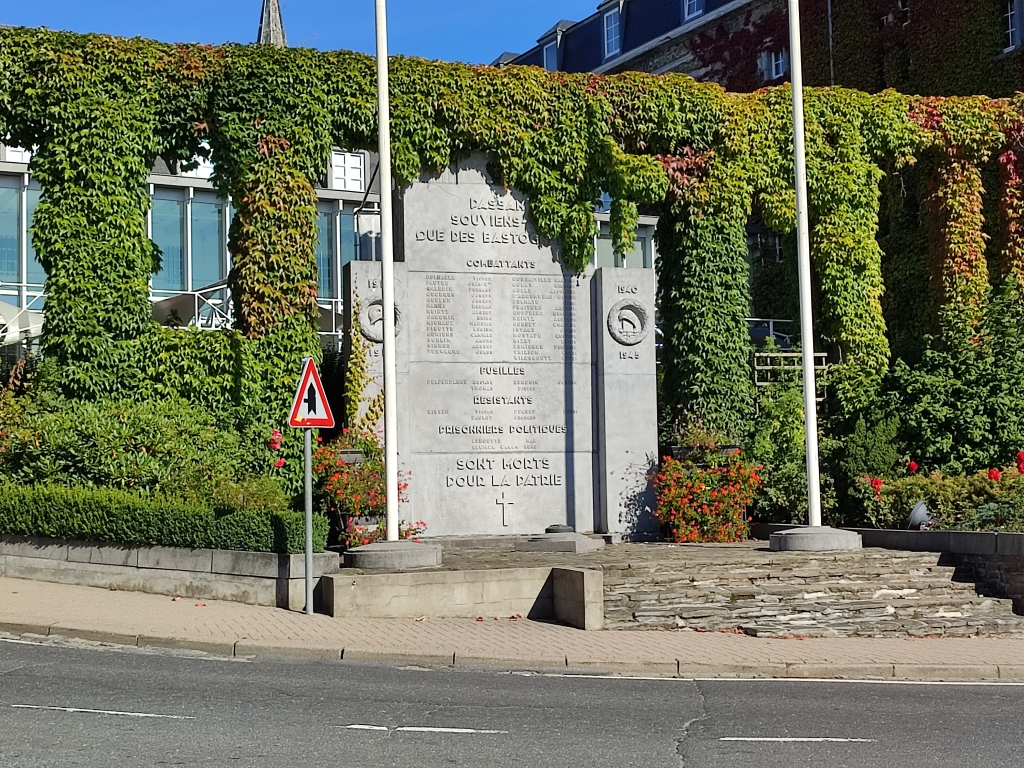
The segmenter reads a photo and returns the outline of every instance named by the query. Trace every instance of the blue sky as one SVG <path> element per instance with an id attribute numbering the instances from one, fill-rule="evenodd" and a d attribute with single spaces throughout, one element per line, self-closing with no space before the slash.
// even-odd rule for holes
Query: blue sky
<path id="1" fill-rule="evenodd" d="M 449 60 L 488 64 L 504 51 L 522 52 L 532 46 L 538 37 L 562 18 L 579 20 L 595 11 L 599 0 L 415 0 L 388 0 L 390 52 Z M 0 11 L 0 23 L 153 38 L 169 42 L 251 42 L 256 35 L 262 0 L 80 0 L 9 0 Z M 374 0 L 281 0 L 289 45 L 324 49 L 347 49 L 372 52 L 374 44 Z"/>

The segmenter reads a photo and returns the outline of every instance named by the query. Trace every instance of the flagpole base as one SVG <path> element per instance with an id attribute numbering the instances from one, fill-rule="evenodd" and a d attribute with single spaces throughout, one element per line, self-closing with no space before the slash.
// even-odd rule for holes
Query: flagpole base
<path id="1" fill-rule="evenodd" d="M 364 570 L 399 571 L 440 566 L 442 562 L 442 547 L 437 544 L 419 543 L 407 540 L 396 542 L 380 542 L 350 549 L 344 553 L 345 566 Z"/>
<path id="2" fill-rule="evenodd" d="M 770 550 L 775 551 L 833 551 L 856 550 L 863 548 L 861 534 L 855 532 L 819 526 L 784 530 L 770 535 Z"/>

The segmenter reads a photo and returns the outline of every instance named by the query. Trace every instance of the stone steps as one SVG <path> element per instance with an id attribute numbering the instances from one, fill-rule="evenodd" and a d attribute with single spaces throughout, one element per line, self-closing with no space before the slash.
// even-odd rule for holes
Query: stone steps
<path id="1" fill-rule="evenodd" d="M 748 550 L 718 562 L 703 562 L 690 567 L 680 560 L 605 567 L 605 619 L 608 629 L 681 629 L 703 631 L 740 631 L 760 637 L 811 637 L 866 636 L 878 637 L 973 636 L 977 635 L 1024 637 L 1024 618 L 1013 613 L 1012 600 L 995 598 L 990 588 L 963 579 L 956 566 L 939 562 L 939 556 L 932 553 L 894 553 L 878 550 L 795 557 Z"/>

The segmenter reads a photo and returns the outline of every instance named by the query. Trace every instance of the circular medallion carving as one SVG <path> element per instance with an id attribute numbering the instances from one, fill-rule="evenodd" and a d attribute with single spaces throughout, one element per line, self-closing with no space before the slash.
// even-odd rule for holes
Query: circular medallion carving
<path id="1" fill-rule="evenodd" d="M 384 338 L 383 317 L 383 298 L 376 297 L 363 304 L 360 310 L 359 319 L 360 332 L 366 340 L 375 343 L 382 343 Z M 396 336 L 400 333 L 402 326 L 402 313 L 396 304 L 395 309 L 395 330 Z"/>
<path id="2" fill-rule="evenodd" d="M 635 346 L 644 340 L 650 331 L 650 319 L 645 306 L 635 299 L 627 298 L 616 303 L 609 312 L 607 319 L 608 330 L 613 339 L 620 344 L 626 346 Z"/>

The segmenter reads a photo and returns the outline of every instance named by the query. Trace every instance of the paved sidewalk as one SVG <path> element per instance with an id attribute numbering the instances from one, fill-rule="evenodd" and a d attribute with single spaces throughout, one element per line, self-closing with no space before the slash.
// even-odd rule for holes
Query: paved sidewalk
<path id="1" fill-rule="evenodd" d="M 322 615 L 307 616 L 278 609 L 227 602 L 179 598 L 0 577 L 0 632 L 16 635 L 56 635 L 118 644 L 199 650 L 214 654 L 242 656 L 270 655 L 349 660 L 389 660 L 438 665 L 495 666 L 507 669 L 551 669 L 687 677 L 740 676 L 746 677 L 877 678 L 927 680 L 1024 680 L 1024 640 L 951 638 L 910 640 L 893 638 L 758 639 L 741 635 L 684 631 L 619 631 L 587 632 L 549 623 L 486 616 L 481 620 L 336 619 Z"/>

